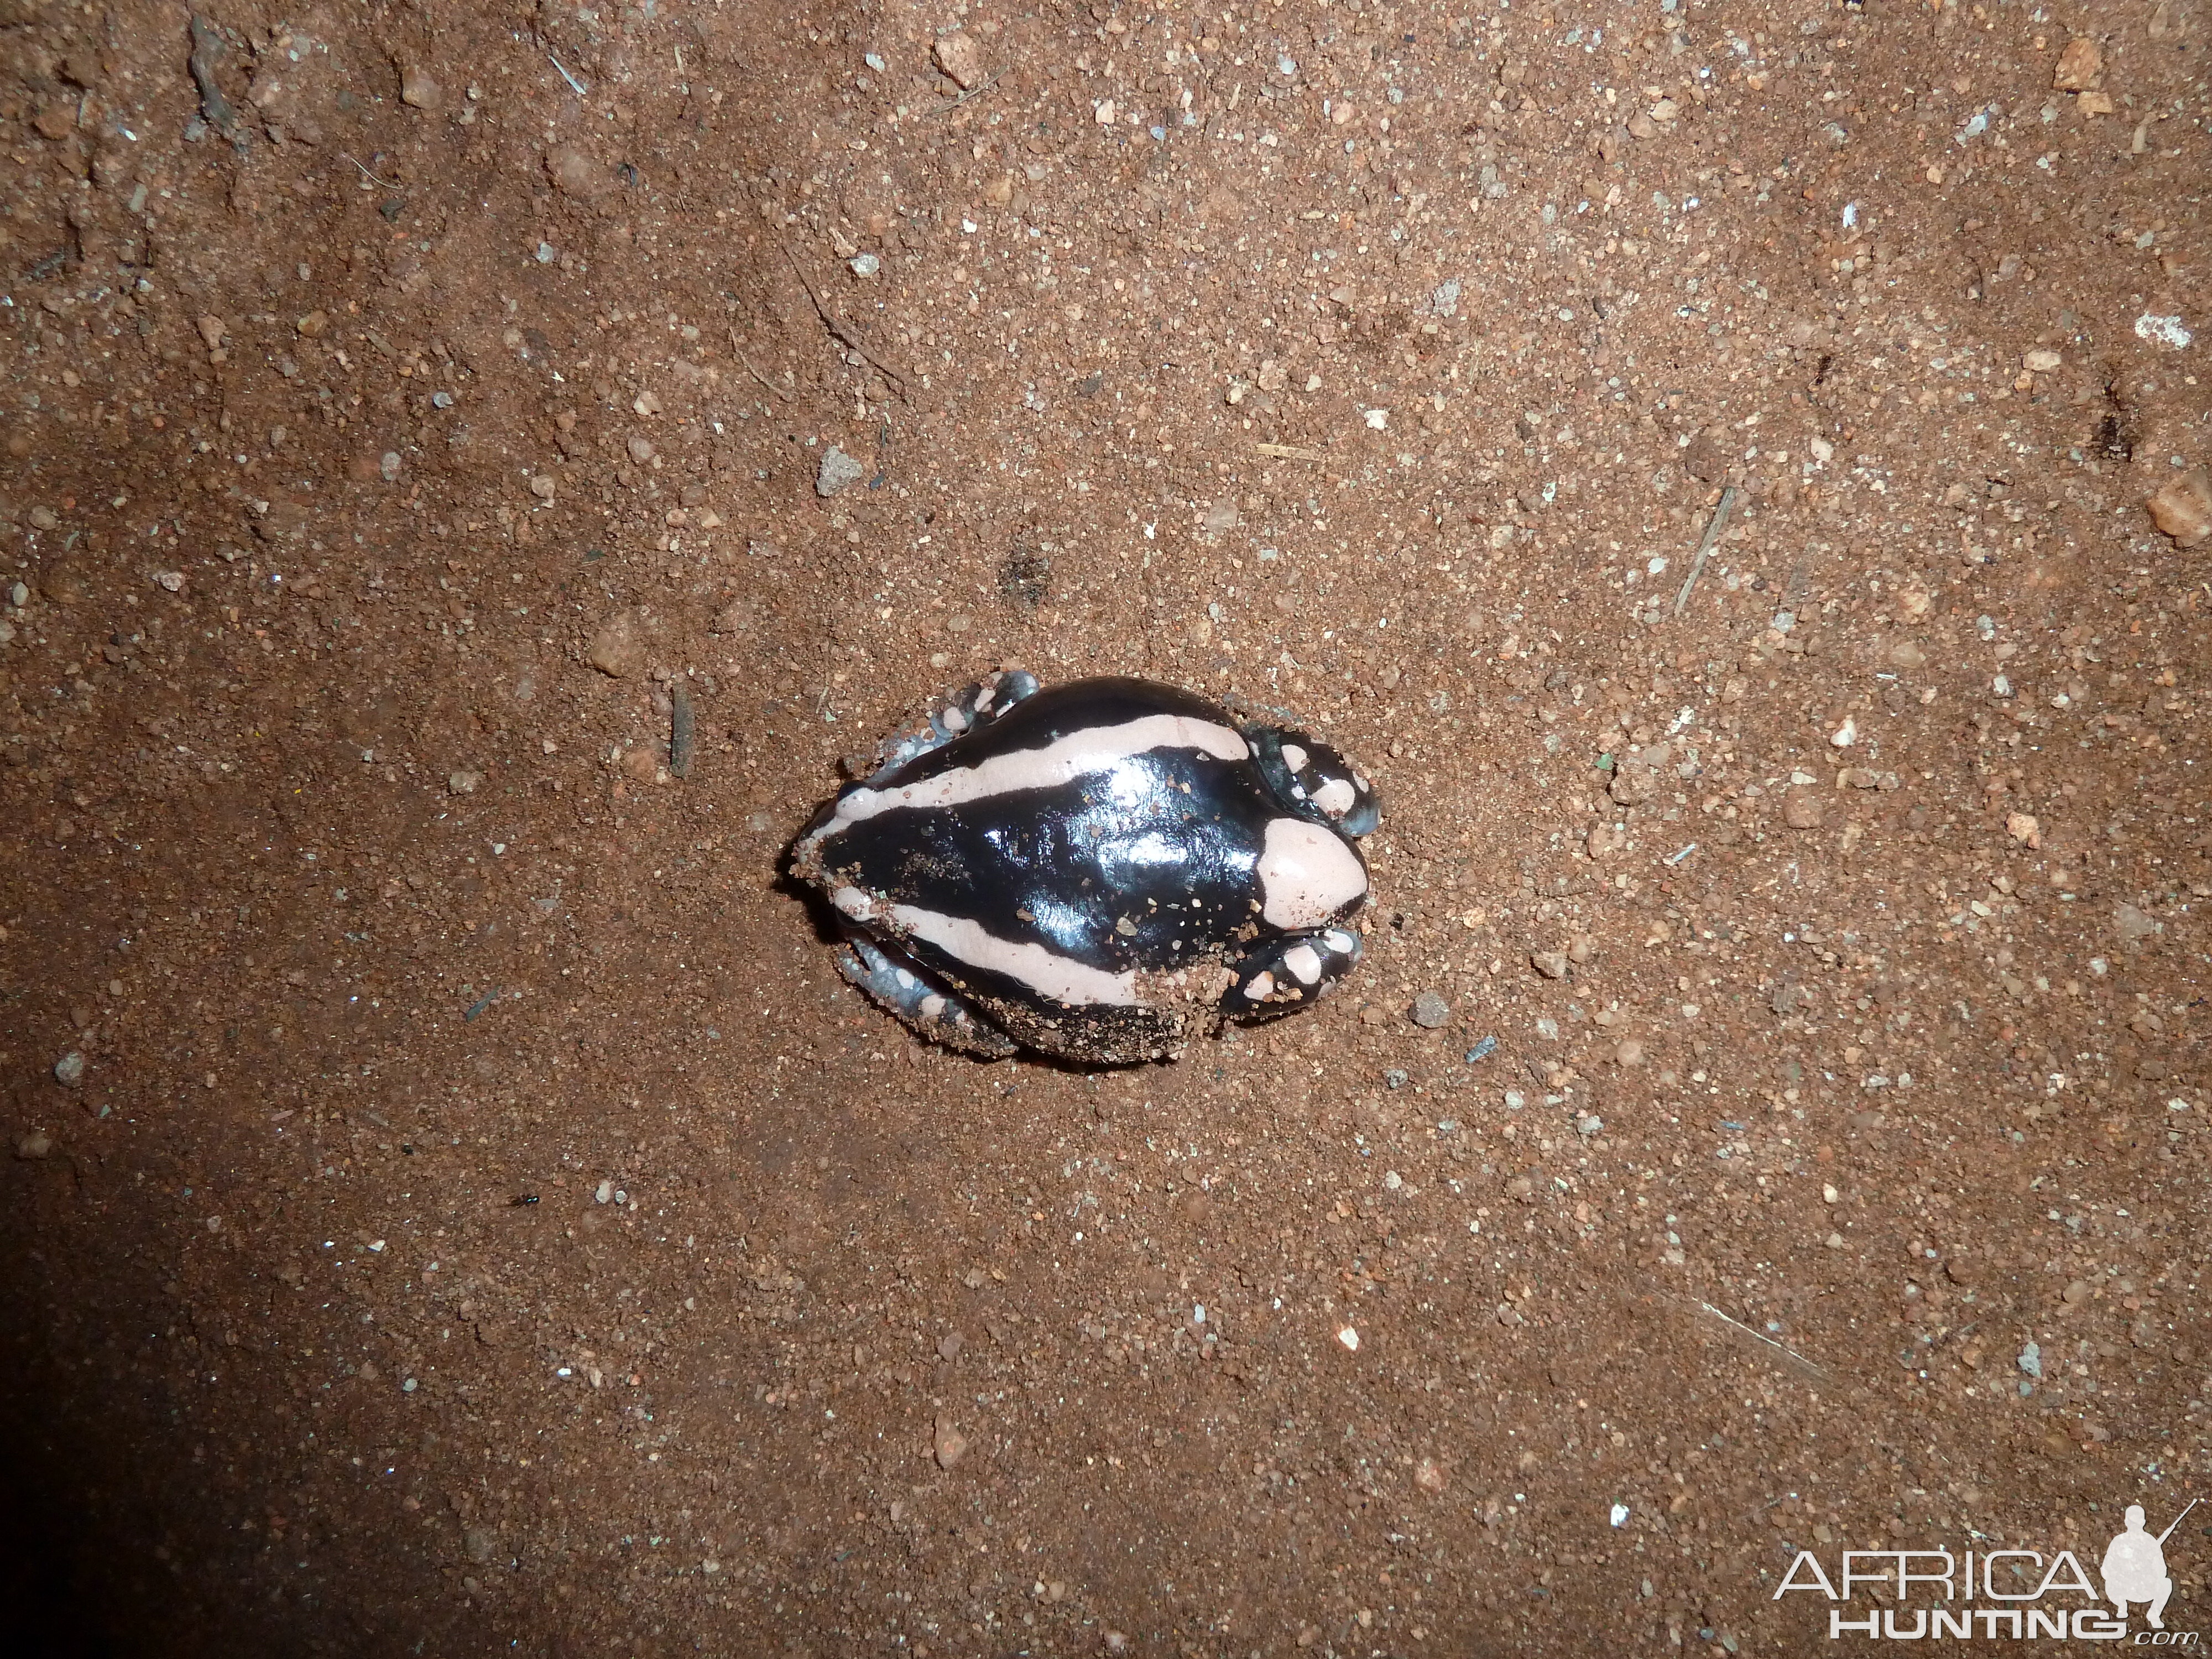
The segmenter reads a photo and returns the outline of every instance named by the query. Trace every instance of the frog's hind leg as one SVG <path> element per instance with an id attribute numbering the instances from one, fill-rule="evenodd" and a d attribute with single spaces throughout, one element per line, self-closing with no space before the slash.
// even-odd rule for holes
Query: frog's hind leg
<path id="1" fill-rule="evenodd" d="M 1023 669 L 1002 671 L 940 699 L 925 722 L 886 741 L 878 750 L 878 763 L 866 782 L 876 786 L 907 763 L 1000 716 L 1010 708 L 1041 689 L 1035 675 Z"/>
<path id="2" fill-rule="evenodd" d="M 1330 927 L 1260 940 L 1231 966 L 1237 980 L 1223 996 L 1222 1009 L 1230 1018 L 1264 1018 L 1307 1006 L 1325 994 L 1361 959 L 1361 944 L 1358 933 L 1346 927 Z"/>
<path id="3" fill-rule="evenodd" d="M 940 988 L 913 968 L 896 961 L 872 940 L 852 936 L 837 958 L 842 975 L 924 1038 L 988 1059 L 1005 1058 L 1016 1053 L 1018 1045 L 957 994 Z"/>

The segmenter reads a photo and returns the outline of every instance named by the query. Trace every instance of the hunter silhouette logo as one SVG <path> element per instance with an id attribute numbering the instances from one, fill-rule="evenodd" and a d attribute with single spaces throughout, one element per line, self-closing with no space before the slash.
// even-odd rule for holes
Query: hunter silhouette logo
<path id="1" fill-rule="evenodd" d="M 2147 1621 L 2153 1630 L 2164 1630 L 2163 1613 L 2175 1587 L 2166 1569 L 2163 1549 L 2166 1540 L 2199 1500 L 2192 1499 L 2189 1506 L 2161 1533 L 2153 1537 L 2145 1531 L 2145 1511 L 2141 1505 L 2130 1505 L 2124 1513 L 2125 1530 L 2113 1538 L 2102 1560 L 2101 1572 L 2106 1595 L 2121 1620 L 2125 1620 L 2130 1601 L 2147 1602 Z"/>
<path id="2" fill-rule="evenodd" d="M 1948 1547 L 1846 1551 L 1833 1580 L 1812 1551 L 1800 1550 L 1772 1596 L 1776 1601 L 1793 1591 L 1814 1591 L 1832 1603 L 1852 1604 L 1866 1586 L 1880 1586 L 1879 1605 L 1831 1606 L 1828 1633 L 1832 1641 L 1849 1632 L 1875 1639 L 1912 1640 L 1951 1637 L 1969 1639 L 2130 1641 L 2129 1609 L 2140 1607 L 2147 1628 L 2133 1632 L 2130 1645 L 2202 1651 L 2198 1632 L 2166 1631 L 2164 1617 L 2176 1586 L 2166 1563 L 2165 1545 L 2201 1500 L 2193 1498 L 2161 1533 L 2149 1534 L 2142 1505 L 2126 1509 L 2124 1529 L 2112 1537 L 2100 1563 L 2102 1594 L 2073 1551 L 2062 1549 L 2054 1557 L 2022 1548 L 1970 1549 L 1956 1556 Z"/>

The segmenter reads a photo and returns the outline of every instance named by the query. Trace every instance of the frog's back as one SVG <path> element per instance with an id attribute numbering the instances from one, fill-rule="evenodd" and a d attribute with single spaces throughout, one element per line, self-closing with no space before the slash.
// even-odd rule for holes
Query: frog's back
<path id="1" fill-rule="evenodd" d="M 1251 769 L 1248 742 L 1218 708 L 1188 692 L 1127 679 L 1091 679 L 1040 692 L 982 727 L 842 798 L 821 842 L 820 860 L 834 887 L 849 884 L 878 903 L 962 917 L 992 939 L 1040 946 L 1109 974 L 1185 966 L 1219 951 L 1256 912 L 1253 870 L 1278 811 Z"/>
<path id="2" fill-rule="evenodd" d="M 889 791 L 951 772 L 973 769 L 996 761 L 982 787 L 992 792 L 1018 790 L 1066 775 L 1071 760 L 1191 747 L 1224 760 L 1247 760 L 1250 746 L 1224 709 L 1187 690 L 1128 678 L 1102 677 L 1045 688 L 1025 698 L 988 725 L 920 757 L 881 783 Z"/>

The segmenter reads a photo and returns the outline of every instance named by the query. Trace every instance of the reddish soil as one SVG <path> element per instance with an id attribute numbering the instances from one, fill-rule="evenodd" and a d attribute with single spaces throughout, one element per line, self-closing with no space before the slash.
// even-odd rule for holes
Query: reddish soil
<path id="1" fill-rule="evenodd" d="M 208 0 L 199 32 L 176 4 L 4 0 L 0 19 L 6 470 L 0 480 L 0 1204 L 11 1623 L 56 1654 L 1545 1654 L 1827 1652 L 1827 1601 L 1776 1592 L 1802 1550 L 2015 1547 L 2096 1562 L 2131 1502 L 2159 1528 L 2212 1486 L 2207 936 L 2212 543 L 2190 543 L 2188 471 L 2212 462 L 2211 14 L 2203 0 L 1248 6 L 328 5 Z M 1052 679 L 1124 671 L 1291 709 L 1364 764 L 1385 797 L 1367 963 L 1322 1008 L 1161 1066 L 1100 1074 L 927 1052 L 848 988 L 779 858 L 839 769 L 942 688 L 1013 662 Z M 2212 1626 L 2212 1505 L 2168 1538 L 2174 1631 Z M 678 690 L 697 720 L 685 776 L 666 752 Z M 863 477 L 817 494 L 832 444 Z"/>

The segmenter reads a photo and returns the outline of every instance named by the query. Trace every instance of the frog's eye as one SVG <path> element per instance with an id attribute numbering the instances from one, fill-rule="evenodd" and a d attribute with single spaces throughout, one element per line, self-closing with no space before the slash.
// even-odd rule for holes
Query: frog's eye
<path id="1" fill-rule="evenodd" d="M 1379 824 L 1379 802 L 1370 784 L 1334 748 L 1298 732 L 1255 733 L 1255 757 L 1268 784 L 1289 811 L 1356 837 L 1368 835 Z"/>

